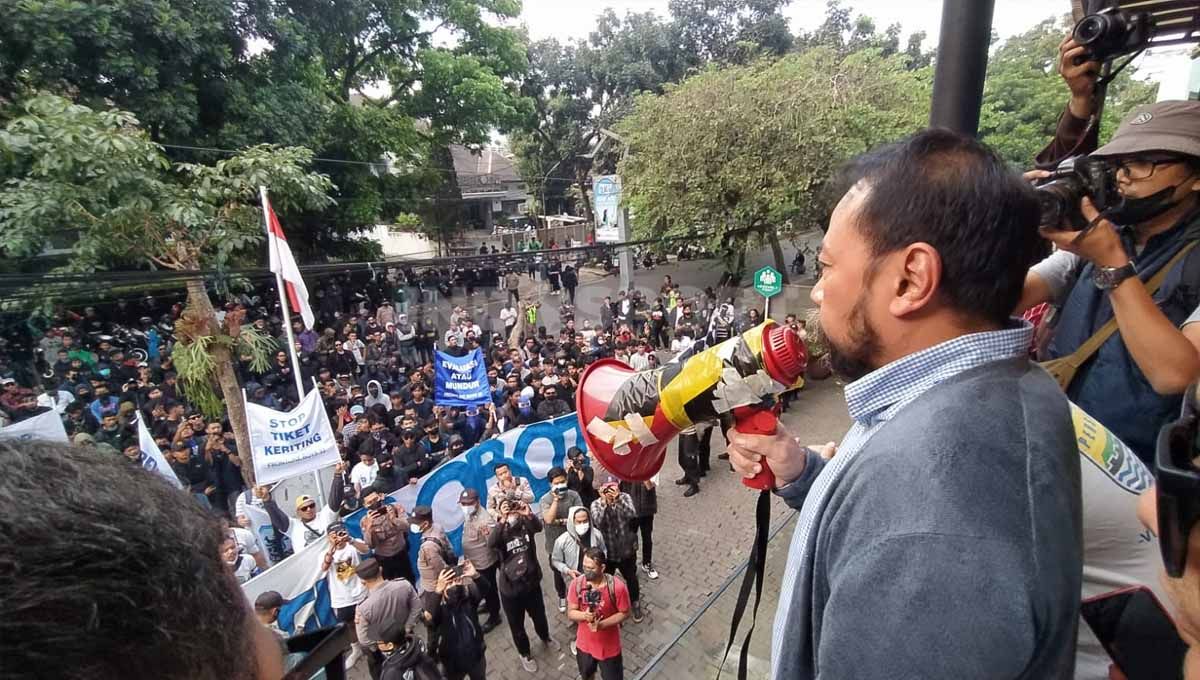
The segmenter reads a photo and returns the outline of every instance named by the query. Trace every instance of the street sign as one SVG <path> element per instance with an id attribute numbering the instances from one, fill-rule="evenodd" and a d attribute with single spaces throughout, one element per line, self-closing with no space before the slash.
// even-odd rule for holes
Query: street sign
<path id="1" fill-rule="evenodd" d="M 770 266 L 766 266 L 758 270 L 754 276 L 754 289 L 767 299 L 782 292 L 782 277 L 779 271 Z"/>

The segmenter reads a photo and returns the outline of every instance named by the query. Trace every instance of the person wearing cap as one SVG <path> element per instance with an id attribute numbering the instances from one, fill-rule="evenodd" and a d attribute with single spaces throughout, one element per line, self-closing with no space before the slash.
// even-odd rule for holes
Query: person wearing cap
<path id="1" fill-rule="evenodd" d="M 364 559 L 354 570 L 368 592 L 357 608 L 354 621 L 357 639 L 367 653 L 368 668 L 372 678 L 380 678 L 380 670 L 385 658 L 379 648 L 379 643 L 388 641 L 384 634 L 385 630 L 397 623 L 402 623 L 404 632 L 410 635 L 419 619 L 422 609 L 421 602 L 413 585 L 407 580 L 390 580 L 386 578 L 385 571 L 377 556 Z"/>
<path id="2" fill-rule="evenodd" d="M 1041 230 L 1059 249 L 1029 271 L 1017 313 L 1047 302 L 1059 307 L 1053 334 L 1045 351 L 1046 359 L 1064 358 L 1079 350 L 1109 319 L 1116 318 L 1116 330 L 1077 371 L 1066 391 L 1071 400 L 1130 446 L 1142 461 L 1152 466 L 1157 433 L 1161 425 L 1178 412 L 1185 387 L 1200 377 L 1200 282 L 1200 252 L 1195 248 L 1180 257 L 1182 250 L 1200 238 L 1200 101 L 1166 101 L 1135 108 L 1123 121 L 1109 143 L 1090 153 L 1111 168 L 1121 200 L 1100 214 L 1090 198 L 1082 199 L 1079 210 L 1092 227 L 1082 232 L 1074 224 Z M 1079 48 L 1065 44 L 1063 73 L 1074 92 L 1094 86 L 1094 76 L 1083 67 L 1068 66 Z M 1065 116 L 1091 115 L 1092 110 L 1073 100 Z M 1168 273 L 1153 295 L 1145 283 L 1161 271 Z M 1090 151 L 1096 140 L 1087 135 L 1074 153 Z"/>
<path id="3" fill-rule="evenodd" d="M 273 499 L 266 487 L 260 486 L 254 490 L 254 494 L 262 503 L 263 508 L 268 514 L 276 531 L 288 536 L 293 550 L 298 552 L 304 547 L 318 540 L 325 535 L 328 526 L 338 519 L 335 502 L 340 505 L 340 492 L 341 482 L 340 475 L 335 475 L 330 495 L 330 504 L 319 509 L 316 500 L 308 495 L 299 495 L 295 501 L 295 518 L 287 516 Z M 340 491 L 335 498 L 334 490 Z"/>
<path id="4" fill-rule="evenodd" d="M 417 557 L 418 588 L 424 606 L 427 611 L 434 606 L 439 595 L 435 589 L 440 574 L 446 569 L 458 564 L 459 560 L 444 530 L 435 524 L 432 508 L 428 506 L 416 506 L 409 515 L 410 532 L 419 538 Z M 427 631 L 430 648 L 438 648 L 438 634 L 436 628 L 429 625 L 427 620 Z"/>
<path id="5" fill-rule="evenodd" d="M 476 582 L 486 604 L 488 619 L 483 625 L 483 633 L 489 632 L 501 623 L 500 602 L 497 581 L 497 555 L 488 543 L 488 536 L 497 529 L 495 518 L 480 505 L 478 490 L 468 487 L 460 493 L 459 500 L 464 516 L 461 545 L 464 558 L 473 565 L 479 576 Z"/>
<path id="6" fill-rule="evenodd" d="M 368 597 L 366 587 L 356 572 L 362 557 L 371 550 L 363 541 L 352 538 L 346 525 L 340 519 L 329 524 L 326 533 L 328 547 L 322 559 L 320 577 L 326 579 L 329 590 L 330 604 L 338 621 L 352 627 L 355 623 L 357 607 Z M 345 669 L 352 668 L 363 654 L 363 645 L 355 637 L 351 653 L 345 660 Z"/>
<path id="7" fill-rule="evenodd" d="M 201 506 L 208 510 L 212 510 L 210 497 L 216 493 L 215 478 L 211 468 L 203 455 L 194 455 L 188 444 L 182 441 L 176 441 L 171 446 L 171 453 L 169 463 L 175 475 Z M 115 415 L 108 417 L 115 419 Z"/>
<path id="8" fill-rule="evenodd" d="M 286 637 L 286 633 L 278 626 L 279 611 L 285 602 L 282 596 L 278 591 L 269 590 L 258 595 L 254 602 L 254 609 L 255 615 L 259 622 L 281 638 Z"/>
<path id="9" fill-rule="evenodd" d="M 607 550 L 606 570 L 611 574 L 620 572 L 629 589 L 632 600 L 634 622 L 639 624 L 643 618 L 640 602 L 640 590 L 638 578 L 637 551 L 638 512 L 630 495 L 621 491 L 619 483 L 615 481 L 605 481 L 600 488 L 599 498 L 592 503 L 590 510 L 592 525 L 601 531 L 605 539 Z"/>

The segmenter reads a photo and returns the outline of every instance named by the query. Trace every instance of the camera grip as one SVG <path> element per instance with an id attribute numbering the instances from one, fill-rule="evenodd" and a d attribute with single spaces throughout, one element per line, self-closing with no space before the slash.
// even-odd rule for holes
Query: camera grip
<path id="1" fill-rule="evenodd" d="M 734 429 L 743 434 L 768 435 L 775 434 L 778 421 L 774 409 L 768 409 L 748 407 L 739 407 L 733 411 L 735 421 Z M 772 490 L 775 486 L 775 478 L 766 461 L 762 459 L 760 463 L 762 470 L 751 478 L 742 477 L 743 484 L 750 488 L 767 491 Z"/>

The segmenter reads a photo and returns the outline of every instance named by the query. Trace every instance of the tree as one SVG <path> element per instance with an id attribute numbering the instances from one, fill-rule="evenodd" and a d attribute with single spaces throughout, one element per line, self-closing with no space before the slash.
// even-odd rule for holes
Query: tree
<path id="1" fill-rule="evenodd" d="M 289 216 L 295 247 L 317 257 L 360 247 L 354 238 L 363 228 L 397 212 L 427 212 L 426 197 L 444 189 L 446 173 L 438 164 L 438 149 L 452 143 L 482 144 L 494 129 L 506 130 L 526 118 L 528 106 L 518 95 L 516 80 L 525 69 L 525 40 L 518 30 L 500 25 L 520 14 L 518 0 L 338 0 L 330 2 L 287 0 L 197 0 L 183 3 L 166 0 L 19 0 L 0 4 L 0 101 L 16 102 L 38 90 L 55 92 L 96 108 L 114 105 L 137 115 L 154 140 L 164 144 L 235 149 L 262 143 L 313 148 L 337 186 L 336 206 Z M 167 147 L 174 161 L 213 163 L 227 154 Z M 380 171 L 385 156 L 411 171 L 394 174 Z"/>
<path id="2" fill-rule="evenodd" d="M 246 41 L 239 31 L 236 4 L 221 0 L 196 0 L 182 3 L 169 0 L 106 0 L 102 2 L 81 2 L 77 0 L 16 0 L 0 4 L 0 97 L 14 101 L 41 89 L 63 93 L 86 105 L 102 107 L 112 105 L 139 113 L 143 125 L 154 141 L 191 139 L 197 129 L 218 125 L 224 110 L 225 88 L 246 55 Z"/>
<path id="3" fill-rule="evenodd" d="M 890 25 L 880 34 L 873 19 L 863 15 L 853 16 L 853 8 L 844 6 L 841 0 L 827 0 L 825 19 L 814 31 L 797 34 L 795 41 L 795 50 L 802 51 L 816 47 L 827 47 L 845 55 L 865 49 L 875 49 L 885 58 L 901 52 L 910 71 L 930 66 L 934 53 L 921 50 L 926 35 L 922 30 L 909 35 L 904 50 L 900 50 L 901 25 L 896 23 Z"/>
<path id="4" fill-rule="evenodd" d="M 1058 118 L 1065 108 L 1069 93 L 1057 71 L 1058 44 L 1071 30 L 1069 17 L 1047 19 L 1023 34 L 1010 38 L 998 47 L 989 61 L 980 118 L 980 137 L 999 152 L 1005 159 L 1020 167 L 1031 167 L 1035 156 L 1054 136 Z M 1157 86 L 1136 79 L 1136 72 L 1132 66 L 1124 71 L 1109 85 L 1102 125 L 1102 134 L 1109 137 L 1126 113 L 1136 106 L 1154 101 Z"/>
<path id="5" fill-rule="evenodd" d="M 250 355 L 254 370 L 265 371 L 275 341 L 242 324 L 238 314 L 229 314 L 219 323 L 200 271 L 226 269 L 235 260 L 246 257 L 263 238 L 262 215 L 257 206 L 259 186 L 268 186 L 274 203 L 285 209 L 317 209 L 329 204 L 329 178 L 306 171 L 312 153 L 302 148 L 255 147 L 210 166 L 190 164 L 172 165 L 130 112 L 96 111 L 52 95 L 38 95 L 25 102 L 22 115 L 9 122 L 0 135 L 0 149 L 8 158 L 10 180 L 0 190 L 0 246 L 10 255 L 29 256 L 40 252 L 50 233 L 65 228 L 77 231 L 70 267 L 72 271 L 100 270 L 115 256 L 139 258 L 152 267 L 179 272 L 186 277 L 187 305 L 176 327 L 177 343 L 173 356 L 185 395 L 211 418 L 227 411 L 240 451 L 250 452 L 243 402 L 233 363 L 233 353 Z M 243 477 L 254 486 L 252 465 L 242 465 Z"/>
<path id="6" fill-rule="evenodd" d="M 782 55 L 792 47 L 793 38 L 781 10 L 791 0 L 670 0 L 669 11 L 683 51 L 695 66 L 710 63 L 743 63 L 756 57 Z"/>
<path id="7" fill-rule="evenodd" d="M 739 273 L 747 246 L 771 245 L 779 271 L 787 271 L 778 236 L 824 224 L 832 206 L 827 187 L 832 172 L 845 159 L 919 128 L 927 118 L 931 79 L 929 71 L 911 72 L 901 54 L 885 59 L 872 49 L 843 57 L 830 48 L 815 48 L 774 61 L 760 61 L 744 67 L 710 68 L 659 95 L 639 96 L 635 112 L 620 123 L 617 130 L 630 142 L 631 154 L 620 164 L 624 195 L 630 204 L 636 238 L 702 236 L 713 251 L 725 254 L 727 268 Z"/>

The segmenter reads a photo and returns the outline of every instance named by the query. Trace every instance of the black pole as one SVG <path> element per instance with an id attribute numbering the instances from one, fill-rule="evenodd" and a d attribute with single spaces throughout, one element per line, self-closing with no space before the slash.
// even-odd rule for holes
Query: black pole
<path id="1" fill-rule="evenodd" d="M 994 5 L 994 0 L 944 0 L 932 98 L 930 125 L 973 135 L 977 135 L 980 109 L 985 78 Z"/>

